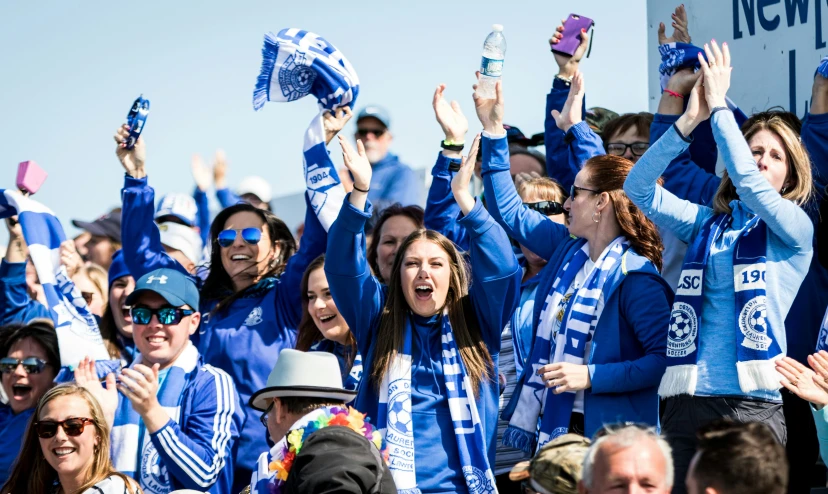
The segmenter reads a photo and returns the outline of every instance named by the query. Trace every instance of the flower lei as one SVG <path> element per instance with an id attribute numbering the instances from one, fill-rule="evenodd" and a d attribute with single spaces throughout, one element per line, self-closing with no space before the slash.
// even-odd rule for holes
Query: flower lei
<path id="1" fill-rule="evenodd" d="M 297 454 L 299 454 L 306 439 L 315 432 L 328 426 L 342 426 L 347 427 L 365 437 L 379 449 L 385 462 L 388 463 L 388 451 L 383 437 L 366 418 L 366 414 L 361 413 L 352 407 L 346 409 L 339 407 L 330 407 L 314 420 L 308 422 L 304 426 L 290 431 L 287 436 L 285 446 L 282 452 L 280 460 L 274 460 L 269 463 L 269 472 L 276 472 L 269 489 L 272 494 L 278 494 L 287 479 Z"/>

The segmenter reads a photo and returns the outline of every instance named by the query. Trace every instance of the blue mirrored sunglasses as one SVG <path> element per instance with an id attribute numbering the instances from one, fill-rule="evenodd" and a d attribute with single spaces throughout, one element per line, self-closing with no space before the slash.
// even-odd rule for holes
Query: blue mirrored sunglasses
<path id="1" fill-rule="evenodd" d="M 250 227 L 240 230 L 229 229 L 221 231 L 218 235 L 217 240 L 220 246 L 226 248 L 231 246 L 234 242 L 239 231 L 241 232 L 241 236 L 245 243 L 253 245 L 258 243 L 261 239 L 262 233 L 260 229 Z"/>
<path id="2" fill-rule="evenodd" d="M 174 307 L 165 307 L 154 309 L 146 307 L 134 307 L 130 309 L 133 324 L 146 325 L 150 323 L 153 313 L 157 316 L 159 323 L 166 325 L 174 325 L 179 323 L 184 316 L 192 315 L 195 311 L 190 309 L 185 309 Z"/>

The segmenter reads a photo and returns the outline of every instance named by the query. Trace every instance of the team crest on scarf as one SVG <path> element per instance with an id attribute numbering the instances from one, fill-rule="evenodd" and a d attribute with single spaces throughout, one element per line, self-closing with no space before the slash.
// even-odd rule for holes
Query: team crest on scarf
<path id="1" fill-rule="evenodd" d="M 297 52 L 286 59 L 285 63 L 279 70 L 278 77 L 280 88 L 287 101 L 294 101 L 308 95 L 317 74 L 309 67 L 312 61 L 306 57 L 305 53 L 301 52 Z"/>
<path id="2" fill-rule="evenodd" d="M 668 333 L 667 351 L 667 355 L 672 357 L 685 356 L 695 351 L 695 345 L 698 328 L 698 319 L 695 311 L 692 306 L 683 302 L 675 304 L 672 311 Z"/>
<path id="3" fill-rule="evenodd" d="M 766 309 L 767 305 L 765 296 L 757 296 L 749 301 L 742 309 L 739 316 L 739 327 L 742 333 L 745 337 L 741 344 L 745 347 L 760 351 L 767 351 L 771 343 L 771 339 L 768 335 L 768 329 Z"/>

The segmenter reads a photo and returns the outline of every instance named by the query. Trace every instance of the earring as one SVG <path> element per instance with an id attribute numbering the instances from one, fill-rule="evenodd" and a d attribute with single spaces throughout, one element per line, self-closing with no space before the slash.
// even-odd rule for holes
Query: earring
<path id="1" fill-rule="evenodd" d="M 784 195 L 786 193 L 787 189 L 787 187 L 785 186 L 783 186 L 780 192 L 781 195 Z"/>
<path id="2" fill-rule="evenodd" d="M 600 211 L 596 211 L 592 214 L 591 218 L 593 222 L 598 223 L 600 222 L 601 214 L 601 212 Z M 598 219 L 595 218 L 596 214 L 597 212 L 598 218 Z"/>

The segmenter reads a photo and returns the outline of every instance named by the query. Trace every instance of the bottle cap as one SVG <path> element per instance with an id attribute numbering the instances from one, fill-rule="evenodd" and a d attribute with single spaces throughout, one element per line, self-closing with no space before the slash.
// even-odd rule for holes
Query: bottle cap
<path id="1" fill-rule="evenodd" d="M 503 25 L 499 24 L 493 24 L 492 26 L 492 30 L 495 32 L 502 32 L 503 30 Z"/>

